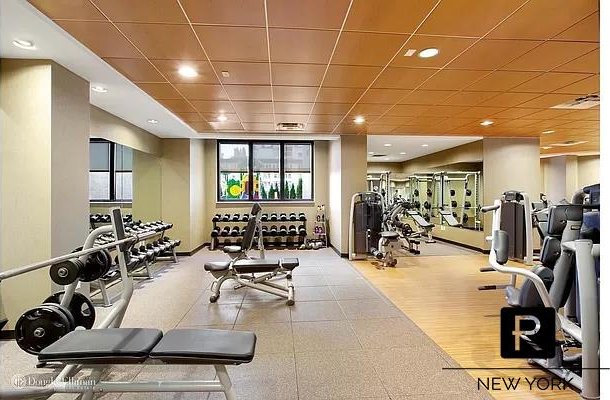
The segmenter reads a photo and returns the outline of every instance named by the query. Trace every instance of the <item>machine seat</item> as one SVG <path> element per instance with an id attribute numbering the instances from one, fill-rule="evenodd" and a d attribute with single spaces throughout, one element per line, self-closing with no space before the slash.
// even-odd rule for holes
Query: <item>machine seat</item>
<path id="1" fill-rule="evenodd" d="M 381 237 L 385 239 L 397 239 L 399 238 L 399 234 L 397 232 L 389 231 L 384 231 L 382 232 L 381 233 Z"/>
<path id="2" fill-rule="evenodd" d="M 132 328 L 111 328 L 107 329 L 74 330 L 39 352 L 38 359 L 42 362 L 63 362 L 69 364 L 108 364 L 139 363 L 145 361 L 148 357 L 150 352 L 161 339 L 163 335 L 161 331 L 156 329 Z"/>
<path id="3" fill-rule="evenodd" d="M 228 245 L 223 247 L 223 252 L 228 254 L 232 254 L 239 253 L 243 251 L 241 246 L 233 245 Z"/>
<path id="4" fill-rule="evenodd" d="M 292 270 L 299 265 L 298 259 L 292 258 L 285 259 L 274 260 L 264 259 L 245 259 L 236 261 L 233 265 L 234 270 L 238 273 L 257 273 L 272 272 L 281 267 L 288 270 Z M 229 269 L 230 261 L 225 262 L 211 262 L 203 264 L 206 271 L 215 272 L 227 270 Z"/>
<path id="5" fill-rule="evenodd" d="M 234 365 L 251 362 L 255 354 L 256 336 L 253 332 L 241 331 L 206 329 L 175 329 L 167 332 L 150 353 L 150 358 L 160 360 L 165 363 L 184 364 L 230 364 Z"/>

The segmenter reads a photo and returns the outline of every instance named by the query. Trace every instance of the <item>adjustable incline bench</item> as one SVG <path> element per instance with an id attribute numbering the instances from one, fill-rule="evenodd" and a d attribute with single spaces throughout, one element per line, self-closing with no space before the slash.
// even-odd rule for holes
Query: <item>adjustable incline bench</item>
<path id="1" fill-rule="evenodd" d="M 407 211 L 407 213 L 415 222 L 422 230 L 420 233 L 427 236 L 426 243 L 435 243 L 432 237 L 432 230 L 435 225 L 427 221 L 416 211 Z"/>
<path id="2" fill-rule="evenodd" d="M 439 210 L 439 212 L 443 220 L 451 227 L 462 227 L 462 224 L 457 221 L 457 220 L 453 215 L 451 211 L 447 211 Z"/>
<path id="3" fill-rule="evenodd" d="M 125 259 L 132 245 L 142 237 L 125 236 L 120 211 L 117 207 L 112 212 L 112 225 L 96 228 L 88 237 L 81 251 L 0 273 L 0 281 L 77 257 L 86 256 L 103 248 L 116 247 L 118 254 L 118 260 L 123 284 L 122 295 L 100 325 L 91 330 L 72 330 L 38 352 L 39 367 L 63 367 L 53 381 L 43 386 L 31 386 L 0 390 L 0 398 L 12 399 L 48 397 L 56 393 L 78 393 L 82 399 L 89 400 L 97 393 L 116 392 L 120 393 L 143 392 L 223 392 L 228 400 L 235 400 L 236 397 L 225 365 L 237 365 L 250 362 L 255 355 L 256 337 L 253 332 L 202 329 L 177 329 L 168 331 L 165 335 L 158 329 L 132 328 L 119 328 L 133 293 L 133 280 L 128 274 Z M 217 376 L 212 380 L 176 381 L 167 380 L 114 382 L 101 380 L 107 366 L 119 364 L 142 364 L 140 363 L 213 365 Z M 92 248 L 95 238 L 112 230 L 116 238 L 115 242 Z M 65 286 L 65 298 L 69 299 L 79 282 L 77 280 Z M 91 370 L 90 375 L 85 375 L 81 380 L 73 378 L 80 370 Z"/>
<path id="4" fill-rule="evenodd" d="M 298 258 L 270 259 L 250 259 L 247 254 L 253 244 L 256 231 L 260 221 L 260 206 L 255 203 L 246 227 L 241 246 L 229 246 L 225 251 L 232 259 L 225 262 L 209 262 L 204 264 L 204 269 L 212 274 L 217 279 L 212 283 L 210 300 L 213 304 L 219 299 L 222 285 L 226 280 L 232 280 L 236 282 L 234 289 L 247 287 L 269 293 L 286 299 L 286 305 L 294 305 L 294 287 L 291 281 L 293 271 L 299 264 Z M 285 274 L 287 282 L 285 286 L 271 281 L 272 279 Z"/>

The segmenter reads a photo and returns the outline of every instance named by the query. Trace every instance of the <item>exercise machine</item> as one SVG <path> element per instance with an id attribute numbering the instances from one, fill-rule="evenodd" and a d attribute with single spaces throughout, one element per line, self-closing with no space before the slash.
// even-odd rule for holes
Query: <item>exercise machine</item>
<path id="1" fill-rule="evenodd" d="M 0 282 L 30 272 L 50 267 L 57 272 L 57 277 L 73 275 L 74 281 L 64 286 L 64 294 L 59 307 L 40 306 L 38 312 L 28 314 L 29 322 L 25 325 L 24 332 L 30 350 L 34 350 L 40 367 L 58 367 L 62 369 L 50 383 L 39 386 L 0 389 L 0 398 L 9 399 L 48 397 L 58 393 L 78 393 L 82 399 L 89 400 L 97 393 L 172 392 L 223 392 L 227 400 L 235 400 L 236 396 L 225 365 L 237 365 L 250 362 L 255 355 L 256 336 L 253 332 L 224 330 L 194 329 L 175 329 L 164 333 L 157 329 L 133 328 L 120 328 L 134 290 L 133 279 L 126 270 L 130 249 L 136 242 L 152 234 L 126 235 L 124 228 L 120 208 L 111 208 L 111 224 L 96 228 L 89 235 L 80 251 L 18 268 L 6 270 L 0 274 Z M 72 270 L 84 272 L 87 267 L 86 260 L 91 254 L 110 248 L 116 248 L 122 282 L 122 295 L 102 322 L 93 329 L 82 329 L 70 330 L 71 322 L 65 308 L 69 306 L 79 282 L 79 274 L 69 275 Z M 108 367 L 120 364 L 140 364 L 185 365 L 213 365 L 217 376 L 212 380 L 174 381 L 168 380 L 119 382 L 102 380 Z M 95 239 L 100 235 L 112 231 L 116 240 L 98 247 L 93 247 Z M 91 371 L 82 383 L 74 376 L 83 370 Z"/>
<path id="2" fill-rule="evenodd" d="M 413 219 L 413 220 L 419 229 L 418 233 L 423 236 L 425 236 L 428 238 L 424 241 L 427 243 L 433 243 L 437 242 L 433 238 L 432 231 L 435 226 L 436 225 L 428 221 L 417 211 L 413 210 L 406 211 L 408 216 Z"/>

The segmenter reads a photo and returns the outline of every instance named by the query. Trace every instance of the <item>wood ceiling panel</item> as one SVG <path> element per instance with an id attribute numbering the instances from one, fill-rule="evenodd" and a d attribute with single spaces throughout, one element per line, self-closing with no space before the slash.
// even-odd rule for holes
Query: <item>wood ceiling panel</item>
<path id="1" fill-rule="evenodd" d="M 266 32 L 265 28 L 241 27 L 215 26 L 194 26 L 194 29 L 210 59 L 213 61 L 268 61 Z"/>
<path id="2" fill-rule="evenodd" d="M 559 3 L 553 0 L 538 0 L 534 1 L 530 1 L 490 33 L 489 37 L 499 38 L 548 39 L 556 35 L 590 14 L 598 10 L 598 0 L 582 0 L 563 2 Z"/>
<path id="3" fill-rule="evenodd" d="M 344 18 L 349 6 L 350 0 L 317 0 L 297 1 L 275 0 L 267 0 L 267 10 L 269 26 L 274 27 L 306 28 L 323 29 L 340 29 Z"/>
<path id="4" fill-rule="evenodd" d="M 212 62 L 215 70 L 223 84 L 228 85 L 270 85 L 269 68 L 268 63 L 231 62 Z M 222 76 L 223 71 L 228 72 L 230 76 L 226 77 Z"/>
<path id="5" fill-rule="evenodd" d="M 399 101 L 400 104 L 415 104 L 428 105 L 439 104 L 449 97 L 459 92 L 456 91 L 447 91 L 425 90 L 416 90 L 408 94 Z"/>
<path id="6" fill-rule="evenodd" d="M 388 134 L 399 127 L 399 125 L 372 124 L 367 127 L 367 130 L 369 134 Z"/>
<path id="7" fill-rule="evenodd" d="M 318 114 L 343 115 L 347 113 L 351 107 L 353 103 L 325 103 L 317 102 L 314 106 L 311 113 L 316 115 Z"/>
<path id="8" fill-rule="evenodd" d="M 192 23 L 197 24 L 239 25 L 244 25 L 265 26 L 264 0 L 240 0 L 236 1 L 218 0 L 179 0 L 183 6 Z"/>
<path id="9" fill-rule="evenodd" d="M 599 129 L 600 125 L 599 121 L 572 121 L 565 124 L 561 125 L 561 129 L 579 129 L 588 130 Z"/>
<path id="10" fill-rule="evenodd" d="M 402 125 L 410 123 L 415 118 L 412 116 L 405 116 L 389 115 L 387 114 L 371 122 L 375 124 L 388 125 Z"/>
<path id="11" fill-rule="evenodd" d="M 407 2 L 403 0 L 354 0 L 345 27 L 346 30 L 353 30 L 383 32 L 408 33 L 413 33 L 419 24 L 430 11 L 436 2 L 436 0 L 425 0 L 413 2 Z"/>
<path id="12" fill-rule="evenodd" d="M 320 102 L 343 103 L 353 103 L 358 100 L 364 91 L 364 89 L 360 88 L 348 88 L 326 87 L 322 87 L 320 90 L 317 101 Z"/>
<path id="13" fill-rule="evenodd" d="M 68 19 L 94 21 L 108 21 L 88 0 L 56 0 L 52 1 L 46 0 L 28 0 L 33 6 L 52 19 Z"/>
<path id="14" fill-rule="evenodd" d="M 108 57 L 123 58 L 142 58 L 142 56 L 137 50 L 111 23 L 107 22 L 60 21 L 55 21 L 58 25 L 100 57 L 104 58 Z"/>
<path id="15" fill-rule="evenodd" d="M 271 101 L 272 97 L 271 86 L 267 85 L 224 85 L 225 89 L 230 99 L 234 101 Z"/>
<path id="16" fill-rule="evenodd" d="M 201 121 L 202 122 L 190 122 L 188 125 L 192 128 L 197 132 L 210 132 L 214 130 L 212 126 L 209 123 Z"/>
<path id="17" fill-rule="evenodd" d="M 327 72 L 324 82 L 324 86 L 339 87 L 347 87 L 364 88 L 368 87 L 373 80 L 381 70 L 381 67 L 359 66 L 330 65 Z"/>
<path id="18" fill-rule="evenodd" d="M 408 37 L 408 35 L 386 34 L 351 32 L 343 32 L 340 37 L 339 41 L 332 60 L 333 64 L 358 65 L 385 66 L 399 49 Z"/>
<path id="19" fill-rule="evenodd" d="M 171 60 L 152 60 L 152 62 L 167 79 L 172 83 L 201 83 L 218 84 L 218 80 L 213 70 L 207 61 L 193 61 Z M 188 66 L 196 70 L 198 74 L 197 76 L 190 78 L 184 77 L 178 73 L 179 68 L 184 65 Z"/>
<path id="20" fill-rule="evenodd" d="M 422 89 L 433 90 L 460 90 L 468 86 L 488 73 L 484 71 L 462 70 L 441 70 L 421 86 Z"/>
<path id="21" fill-rule="evenodd" d="M 546 71 L 551 70 L 565 63 L 581 56 L 596 49 L 599 45 L 594 43 L 580 42 L 548 41 L 543 44 L 501 68 L 501 69 L 506 70 L 535 71 Z"/>
<path id="22" fill-rule="evenodd" d="M 418 105 L 404 105 L 400 104 L 396 105 L 387 112 L 387 116 L 411 117 L 420 116 L 422 113 L 430 108 L 430 106 Z"/>
<path id="23" fill-rule="evenodd" d="M 472 91 L 471 91 L 462 91 L 448 98 L 441 103 L 449 105 L 468 106 L 475 106 L 499 94 L 499 92 Z"/>
<path id="24" fill-rule="evenodd" d="M 248 131 L 265 132 L 273 132 L 275 131 L 275 127 L 273 123 L 243 123 L 244 128 Z"/>
<path id="25" fill-rule="evenodd" d="M 410 92 L 409 90 L 397 89 L 378 89 L 370 88 L 364 95 L 360 101 L 361 103 L 378 104 L 395 104 L 401 100 L 405 96 Z"/>
<path id="26" fill-rule="evenodd" d="M 229 101 L 212 101 L 196 100 L 191 101 L 191 102 L 197 110 L 202 113 L 217 113 L 234 114 L 235 110 L 234 109 Z"/>
<path id="27" fill-rule="evenodd" d="M 483 39 L 475 44 L 447 67 L 452 68 L 490 70 L 494 70 L 500 67 L 531 50 L 542 43 L 541 41 L 511 40 L 495 40 Z"/>
<path id="28" fill-rule="evenodd" d="M 311 123 L 311 122 L 306 125 L 305 131 L 307 132 L 324 133 L 331 133 L 334 128 L 335 124 L 315 123 Z"/>
<path id="29" fill-rule="evenodd" d="M 152 97 L 156 99 L 181 99 L 182 97 L 179 92 L 174 89 L 169 83 L 139 83 L 138 86 L 139 87 Z"/>
<path id="30" fill-rule="evenodd" d="M 502 93 L 497 96 L 485 101 L 478 105 L 485 106 L 511 107 L 512 108 L 542 95 L 535 93 Z"/>
<path id="31" fill-rule="evenodd" d="M 546 94 L 526 102 L 519 105 L 519 107 L 532 108 L 549 108 L 556 105 L 572 100 L 574 100 L 574 96 L 569 94 L 553 94 Z"/>
<path id="32" fill-rule="evenodd" d="M 421 113 L 421 116 L 428 117 L 432 116 L 439 117 L 451 117 L 460 114 L 469 109 L 468 106 L 441 105 L 432 105 L 428 109 Z"/>
<path id="33" fill-rule="evenodd" d="M 330 58 L 338 33 L 339 32 L 333 31 L 303 30 L 294 30 L 274 28 L 269 30 L 271 60 L 275 63 L 300 63 L 327 64 Z"/>
<path id="34" fill-rule="evenodd" d="M 158 23 L 173 23 L 184 24 L 188 22 L 185 17 L 177 1 L 173 0 L 92 0 L 108 17 L 112 22 L 135 22 Z"/>
<path id="35" fill-rule="evenodd" d="M 553 38 L 558 40 L 577 41 L 583 41 L 600 42 L 600 16 L 599 12 L 597 12 L 582 20 L 559 34 Z"/>
<path id="36" fill-rule="evenodd" d="M 598 108 L 592 108 L 594 109 L 581 110 L 577 110 L 575 114 L 581 120 L 594 120 L 599 121 L 600 119 L 600 109 Z"/>
<path id="37" fill-rule="evenodd" d="M 205 122 L 205 120 L 199 113 L 195 112 L 188 112 L 184 113 L 173 113 L 183 121 L 188 123 L 193 122 Z"/>
<path id="38" fill-rule="evenodd" d="M 371 104 L 358 103 L 354 107 L 350 112 L 351 115 L 358 115 L 371 116 L 376 115 L 378 116 L 383 114 L 389 110 L 392 106 L 392 104 Z"/>
<path id="39" fill-rule="evenodd" d="M 563 65 L 562 65 L 553 70 L 555 71 L 570 72 L 600 73 L 600 56 L 599 49 L 597 49 Z"/>
<path id="40" fill-rule="evenodd" d="M 298 102 L 280 102 L 276 101 L 274 104 L 275 113 L 290 114 L 309 114 L 312 108 L 313 103 Z"/>
<path id="41" fill-rule="evenodd" d="M 168 109 L 173 112 L 194 112 L 196 111 L 191 104 L 186 101 L 182 99 L 161 99 L 157 101 L 161 104 Z"/>
<path id="42" fill-rule="evenodd" d="M 537 111 L 537 109 L 527 108 L 510 108 L 493 115 L 494 118 L 512 118 L 517 119 L 529 116 Z"/>
<path id="43" fill-rule="evenodd" d="M 419 29 L 417 33 L 427 34 L 453 36 L 463 36 L 480 37 L 509 15 L 520 6 L 523 2 L 522 0 L 505 0 L 483 1 L 459 0 L 454 0 L 450 1 L 441 1 L 439 5 Z M 463 17 L 466 11 L 468 17 Z"/>
<path id="44" fill-rule="evenodd" d="M 202 113 L 203 117 L 204 117 L 210 122 L 219 122 L 236 123 L 234 122 L 240 123 L 240 118 L 236 115 L 238 114 L 230 113 Z M 219 121 L 218 119 L 221 115 L 225 117 L 227 119 L 224 121 Z"/>
<path id="45" fill-rule="evenodd" d="M 461 118 L 465 118 L 484 119 L 489 118 L 494 119 L 491 116 L 507 109 L 500 107 L 472 107 L 463 112 L 458 115 Z"/>
<path id="46" fill-rule="evenodd" d="M 343 118 L 343 114 L 339 115 L 325 114 L 311 114 L 309 117 L 309 123 L 320 124 L 332 124 L 333 126 L 340 122 Z"/>
<path id="47" fill-rule="evenodd" d="M 532 132 L 534 127 L 530 125 L 540 122 L 535 120 L 519 119 L 509 119 L 505 120 L 495 120 L 495 126 L 500 129 L 507 128 L 521 128 L 528 127 L 532 129 Z"/>
<path id="48" fill-rule="evenodd" d="M 271 102 L 259 102 L 237 101 L 233 101 L 233 106 L 237 113 L 238 114 L 244 113 L 245 114 L 250 113 L 254 114 L 263 113 L 269 113 L 269 114 L 273 113 L 273 108 Z"/>
<path id="49" fill-rule="evenodd" d="M 274 101 L 304 102 L 314 102 L 318 91 L 318 87 L 290 86 L 274 86 L 273 89 Z"/>
<path id="50" fill-rule="evenodd" d="M 512 89 L 512 91 L 519 92 L 549 93 L 583 79 L 591 76 L 587 74 L 569 73 L 560 73 L 550 72 L 539 76 Z"/>
<path id="51" fill-rule="evenodd" d="M 580 118 L 576 116 L 575 110 L 563 109 L 543 109 L 527 116 L 532 119 L 550 120 L 554 123 L 553 127 L 560 123 L 558 121 L 567 120 L 579 120 Z"/>
<path id="52" fill-rule="evenodd" d="M 414 35 L 409 40 L 400 53 L 390 65 L 397 67 L 432 68 L 438 68 L 442 67 L 471 45 L 476 41 L 472 38 L 464 38 L 440 36 L 418 35 Z M 419 51 L 428 48 L 435 48 L 439 49 L 439 53 L 436 57 L 426 58 L 417 57 L 417 53 L 410 57 L 404 56 L 407 50 L 412 49 Z"/>
<path id="53" fill-rule="evenodd" d="M 326 68 L 326 65 L 305 64 L 283 64 L 273 63 L 271 67 L 274 85 L 295 86 L 319 86 Z"/>
<path id="54" fill-rule="evenodd" d="M 129 79 L 134 82 L 166 82 L 162 75 L 145 59 L 119 58 L 104 58 L 105 61 L 120 73 Z"/>
<path id="55" fill-rule="evenodd" d="M 242 113 L 241 112 L 240 117 L 243 122 L 260 123 L 273 123 L 274 121 L 273 114 L 266 114 L 246 113 Z"/>
<path id="56" fill-rule="evenodd" d="M 175 84 L 175 86 L 180 93 L 185 97 L 190 100 L 226 100 L 228 99 L 227 95 L 223 89 L 221 85 L 203 84 Z"/>
<path id="57" fill-rule="evenodd" d="M 479 91 L 505 91 L 510 89 L 539 75 L 539 72 L 506 71 L 505 71 L 495 71 L 485 76 L 468 86 L 468 90 Z"/>
<path id="58" fill-rule="evenodd" d="M 431 76 L 438 71 L 433 69 L 419 69 L 395 67 L 387 67 L 375 82 L 373 88 L 409 89 L 414 89 Z"/>
<path id="59" fill-rule="evenodd" d="M 308 118 L 308 114 L 288 114 L 278 113 L 280 114 L 275 114 L 275 119 L 276 123 L 306 123 Z"/>
<path id="60" fill-rule="evenodd" d="M 191 29 L 188 25 L 162 24 L 120 23 L 116 26 L 150 59 L 202 60 L 206 59 L 204 54 Z"/>
<path id="61" fill-rule="evenodd" d="M 215 130 L 224 131 L 231 131 L 229 132 L 242 131 L 243 127 L 241 123 L 237 122 L 228 122 L 224 121 L 226 122 L 210 122 L 210 124 Z"/>

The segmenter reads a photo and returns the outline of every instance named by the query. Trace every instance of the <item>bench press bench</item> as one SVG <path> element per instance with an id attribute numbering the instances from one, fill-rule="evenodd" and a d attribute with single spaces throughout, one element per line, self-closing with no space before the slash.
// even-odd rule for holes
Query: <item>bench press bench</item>
<path id="1" fill-rule="evenodd" d="M 435 226 L 434 224 L 429 222 L 424 219 L 418 211 L 407 211 L 408 216 L 412 218 L 415 222 L 422 230 L 420 233 L 427 236 L 426 243 L 435 243 L 432 237 L 432 230 Z"/>

